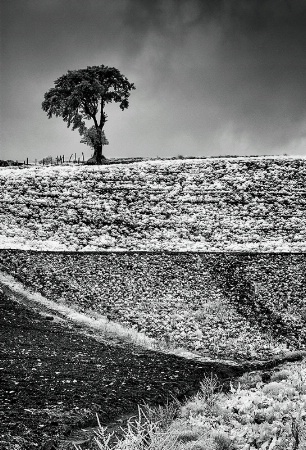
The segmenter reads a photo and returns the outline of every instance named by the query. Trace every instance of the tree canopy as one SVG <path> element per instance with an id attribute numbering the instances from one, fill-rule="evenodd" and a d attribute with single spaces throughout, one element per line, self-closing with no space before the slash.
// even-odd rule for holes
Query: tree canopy
<path id="1" fill-rule="evenodd" d="M 100 66 L 89 66 L 85 69 L 74 70 L 70 70 L 64 75 L 60 77 L 54 82 L 55 86 L 45 93 L 42 108 L 47 114 L 49 119 L 53 116 L 62 117 L 65 122 L 67 122 L 67 127 L 72 127 L 72 130 L 78 129 L 81 136 L 83 136 L 81 142 L 85 143 L 94 148 L 94 155 L 89 162 L 99 164 L 102 162 L 102 157 L 103 144 L 108 143 L 104 133 L 103 128 L 107 120 L 107 115 L 105 112 L 105 106 L 109 103 L 113 102 L 118 103 L 122 111 L 129 107 L 129 101 L 130 91 L 136 88 L 134 84 L 129 82 L 127 78 L 121 74 L 118 69 L 102 65 Z M 94 124 L 88 128 L 85 121 L 92 120 Z"/>

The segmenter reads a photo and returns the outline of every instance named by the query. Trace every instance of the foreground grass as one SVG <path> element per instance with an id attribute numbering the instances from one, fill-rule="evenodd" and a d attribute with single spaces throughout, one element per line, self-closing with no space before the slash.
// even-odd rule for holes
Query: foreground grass
<path id="1" fill-rule="evenodd" d="M 90 448 L 104 450 L 213 450 L 306 450 L 306 359 L 301 362 L 284 365 L 270 374 L 258 372 L 246 374 L 239 378 L 227 393 L 223 392 L 221 387 L 213 376 L 205 378 L 202 382 L 200 392 L 184 404 L 172 403 L 163 408 L 153 409 L 147 406 L 139 409 L 138 417 L 130 420 L 126 429 L 124 438 L 113 444 L 112 437 L 100 424 Z M 81 450 L 80 446 L 75 445 L 75 449 Z"/>

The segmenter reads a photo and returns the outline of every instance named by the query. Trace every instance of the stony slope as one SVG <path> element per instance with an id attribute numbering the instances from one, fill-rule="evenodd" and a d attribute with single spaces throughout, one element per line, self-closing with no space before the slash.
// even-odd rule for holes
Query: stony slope
<path id="1" fill-rule="evenodd" d="M 163 253 L 126 253 L 122 252 L 86 253 L 49 252 L 0 250 L 0 269 L 12 275 L 29 288 L 60 304 L 74 306 L 81 311 L 92 311 L 129 328 L 133 328 L 158 341 L 167 340 L 176 347 L 180 346 L 204 356 L 238 360 L 251 359 L 266 359 L 287 349 L 297 350 L 306 346 L 306 254 L 269 254 Z"/>

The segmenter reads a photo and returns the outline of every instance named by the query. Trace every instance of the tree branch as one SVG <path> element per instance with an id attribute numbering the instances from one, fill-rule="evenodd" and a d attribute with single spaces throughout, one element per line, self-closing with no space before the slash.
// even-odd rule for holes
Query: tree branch
<path id="1" fill-rule="evenodd" d="M 84 101 L 83 105 L 85 113 L 88 115 L 93 119 L 96 129 L 100 128 L 99 127 L 96 117 L 96 115 L 92 113 L 91 112 L 89 107 L 86 101 Z"/>
<path id="2" fill-rule="evenodd" d="M 99 127 L 95 114 L 94 116 L 93 114 L 92 118 L 94 121 L 94 123 L 97 130 Z"/>
<path id="3" fill-rule="evenodd" d="M 104 117 L 104 104 L 103 97 L 102 96 L 101 101 L 100 108 L 101 106 L 100 116 L 100 125 L 101 131 L 104 125 L 105 121 L 104 119 L 103 121 Z"/>

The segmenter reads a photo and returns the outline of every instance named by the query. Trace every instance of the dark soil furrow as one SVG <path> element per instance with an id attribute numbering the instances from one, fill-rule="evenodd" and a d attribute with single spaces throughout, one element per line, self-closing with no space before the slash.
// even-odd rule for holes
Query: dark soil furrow
<path id="1" fill-rule="evenodd" d="M 98 413 L 102 424 L 107 424 L 122 415 L 136 410 L 138 404 L 145 402 L 152 404 L 164 403 L 171 395 L 178 397 L 192 394 L 198 387 L 205 374 L 215 370 L 222 379 L 233 374 L 231 370 L 203 363 L 185 360 L 177 356 L 142 350 L 136 347 L 113 347 L 97 341 L 59 323 L 47 321 L 36 312 L 31 310 L 2 293 L 0 297 L 0 306 L 2 313 L 0 317 L 0 371 L 1 379 L 0 402 L 2 406 L 0 413 L 0 432 L 3 448 L 9 448 L 9 436 L 26 436 L 27 444 L 24 448 L 36 448 L 35 443 L 40 446 L 51 437 L 67 437 L 74 428 L 96 424 L 95 412 Z"/>

